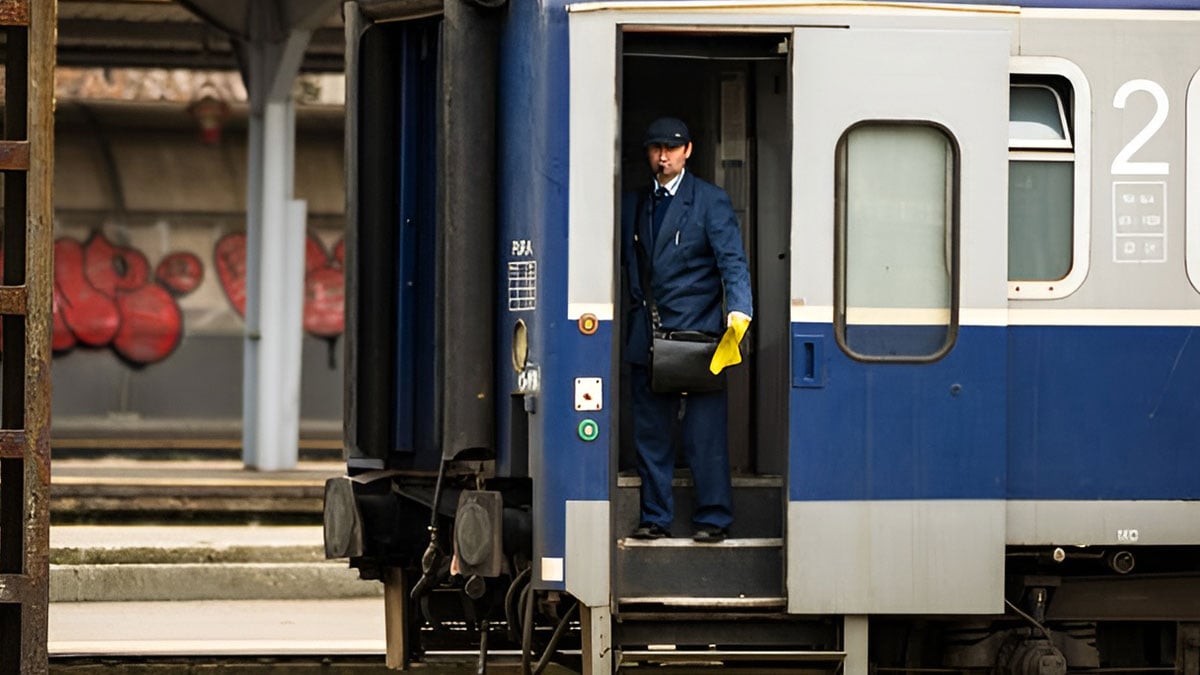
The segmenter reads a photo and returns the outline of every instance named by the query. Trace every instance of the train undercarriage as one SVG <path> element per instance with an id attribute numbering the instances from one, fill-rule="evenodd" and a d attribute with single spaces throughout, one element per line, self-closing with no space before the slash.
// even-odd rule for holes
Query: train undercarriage
<path id="1" fill-rule="evenodd" d="M 854 672 L 859 663 L 873 673 L 986 673 L 1021 675 L 1154 672 L 1196 674 L 1200 663 L 1200 550 L 1176 547 L 1008 547 L 1004 615 L 976 617 L 916 616 L 819 616 L 787 614 L 781 553 L 759 537 L 743 537 L 718 550 L 681 539 L 670 545 L 648 546 L 617 536 L 611 549 L 594 553 L 609 560 L 614 571 L 612 605 L 588 608 L 566 592 L 536 590 L 529 583 L 533 569 L 528 481 L 481 478 L 485 464 L 466 462 L 444 476 L 440 490 L 433 474 L 379 472 L 330 480 L 326 497 L 327 555 L 350 558 L 362 577 L 385 583 L 389 634 L 389 663 L 394 667 L 417 663 L 473 660 L 481 673 L 492 663 L 505 662 L 540 673 L 552 663 L 582 673 L 604 668 L 678 667 L 814 673 Z M 734 478 L 741 500 L 770 480 Z M 627 517 L 618 496 L 616 518 Z M 685 498 L 686 473 L 677 481 Z M 625 475 L 618 480 L 627 486 L 637 480 Z M 438 518 L 429 518 L 436 501 Z"/>

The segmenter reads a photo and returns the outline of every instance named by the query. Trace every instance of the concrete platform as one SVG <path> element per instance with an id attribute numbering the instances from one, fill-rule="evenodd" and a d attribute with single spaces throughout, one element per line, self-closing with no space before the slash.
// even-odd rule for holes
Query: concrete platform
<path id="1" fill-rule="evenodd" d="M 50 530 L 51 564 L 185 563 L 222 562 L 324 562 L 322 527 L 318 525 L 270 526 L 253 524 L 241 525 L 212 525 L 190 524 L 185 526 L 177 525 L 53 525 Z"/>
<path id="2" fill-rule="evenodd" d="M 48 650 L 52 656 L 100 654 L 258 654 L 381 654 L 385 651 L 383 603 L 377 599 L 190 602 L 119 602 L 57 603 L 50 606 Z"/>
<path id="3" fill-rule="evenodd" d="M 323 599 L 381 597 L 383 584 L 360 580 L 345 560 L 324 560 L 321 526 L 52 526 L 51 535 L 50 602 L 91 602 L 185 600 Z"/>
<path id="4" fill-rule="evenodd" d="M 248 469 L 237 459 L 187 459 L 157 460 L 106 456 L 98 458 L 54 459 L 51 468 L 51 515 L 55 522 L 102 522 L 108 519 L 143 520 L 198 520 L 219 515 L 245 520 L 249 515 L 263 518 L 284 517 L 319 523 L 325 479 L 344 474 L 344 466 L 339 460 L 302 461 L 292 470 L 269 472 Z"/>
<path id="5" fill-rule="evenodd" d="M 282 599 L 326 599 L 382 596 L 382 583 L 359 580 L 357 572 L 342 563 L 275 563 L 157 564 L 89 565 L 50 566 L 50 602 L 69 602 Z"/>
<path id="6" fill-rule="evenodd" d="M 246 469 L 240 461 L 197 454 L 191 458 L 157 459 L 111 455 L 53 460 L 51 480 L 50 603 L 177 601 L 212 601 L 380 598 L 383 584 L 360 580 L 345 560 L 325 560 L 320 520 L 325 479 L 344 473 L 341 461 L 303 461 L 292 471 L 264 472 Z"/>

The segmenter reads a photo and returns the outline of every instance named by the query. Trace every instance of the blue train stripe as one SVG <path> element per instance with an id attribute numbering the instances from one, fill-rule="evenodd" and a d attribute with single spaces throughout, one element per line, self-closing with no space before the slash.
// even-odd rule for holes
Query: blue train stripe
<path id="1" fill-rule="evenodd" d="M 819 346 L 822 360 L 817 373 L 794 354 L 789 494 L 793 501 L 919 499 L 1168 500 L 1200 498 L 1200 434 L 1195 433 L 1200 408 L 1200 341 L 1188 326 L 961 326 L 955 348 L 942 360 L 925 365 L 864 363 L 850 358 L 837 346 L 830 324 L 793 323 L 793 334 Z"/>
<path id="2" fill-rule="evenodd" d="M 1005 329 L 1001 327 L 961 327 L 956 344 L 944 358 L 932 363 L 866 363 L 852 359 L 836 344 L 830 324 L 793 324 L 793 334 L 814 342 L 825 357 L 814 373 L 824 385 L 792 388 L 789 463 L 789 498 L 793 501 L 929 499 L 1003 499 L 1005 495 Z"/>
<path id="3" fill-rule="evenodd" d="M 1009 450 L 1008 454 L 1009 498 L 1017 499 L 1193 499 L 1200 496 L 1200 436 L 1197 432 L 1200 408 L 1200 341 L 1191 327 L 1021 327 L 1009 328 Z"/>

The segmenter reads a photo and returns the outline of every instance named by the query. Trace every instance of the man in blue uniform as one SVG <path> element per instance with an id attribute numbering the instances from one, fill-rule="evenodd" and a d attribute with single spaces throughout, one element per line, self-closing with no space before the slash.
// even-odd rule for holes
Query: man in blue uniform
<path id="1" fill-rule="evenodd" d="M 643 143 L 654 179 L 643 189 L 625 196 L 622 211 L 623 256 L 631 298 L 624 357 L 631 365 L 634 435 L 641 481 L 641 522 L 631 536 L 643 539 L 669 538 L 673 515 L 672 482 L 674 474 L 673 422 L 680 420 L 683 450 L 694 481 L 696 509 L 692 516 L 695 541 L 709 543 L 725 540 L 733 517 L 727 438 L 726 392 L 658 394 L 651 391 L 648 367 L 651 343 L 651 322 L 643 288 L 637 246 L 645 253 L 652 293 L 663 329 L 700 331 L 719 336 L 736 315 L 748 320 L 752 314 L 751 283 L 739 226 L 728 195 L 722 189 L 700 179 L 684 169 L 693 149 L 688 128 L 680 119 L 660 118 L 648 126 Z"/>

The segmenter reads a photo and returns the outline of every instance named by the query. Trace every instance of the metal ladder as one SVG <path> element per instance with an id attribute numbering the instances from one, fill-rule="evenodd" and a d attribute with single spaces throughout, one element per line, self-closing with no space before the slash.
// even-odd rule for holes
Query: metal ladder
<path id="1" fill-rule="evenodd" d="M 0 364 L 0 673 L 47 673 L 50 463 L 50 359 L 53 270 L 53 105 L 57 0 L 0 0 L 0 29 L 5 35 L 5 108 L 0 149 L 0 173 L 3 177 L 3 278 L 0 287 L 0 331 L 4 340 Z"/>

